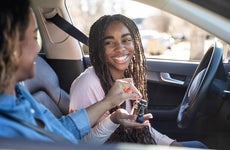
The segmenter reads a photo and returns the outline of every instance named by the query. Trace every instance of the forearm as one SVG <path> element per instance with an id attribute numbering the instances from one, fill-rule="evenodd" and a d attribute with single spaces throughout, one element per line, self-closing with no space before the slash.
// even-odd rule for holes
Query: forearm
<path id="1" fill-rule="evenodd" d="M 88 112 L 88 117 L 90 121 L 91 127 L 95 125 L 95 123 L 99 120 L 101 116 L 113 107 L 111 103 L 109 101 L 103 100 L 101 101 L 100 101 L 86 108 L 87 114 Z"/>
<path id="2" fill-rule="evenodd" d="M 119 124 L 115 124 L 110 120 L 110 116 L 109 116 L 106 118 L 98 124 L 93 128 L 92 129 L 89 134 L 88 134 L 81 139 L 85 142 L 91 143 L 102 144 L 108 140 L 108 139 L 111 135 L 119 126 Z"/>
<path id="3" fill-rule="evenodd" d="M 170 138 L 164 134 L 161 133 L 156 130 L 152 127 L 150 127 L 150 132 L 154 138 L 157 145 L 173 145 L 174 146 L 176 144 L 178 143 L 173 139 Z"/>

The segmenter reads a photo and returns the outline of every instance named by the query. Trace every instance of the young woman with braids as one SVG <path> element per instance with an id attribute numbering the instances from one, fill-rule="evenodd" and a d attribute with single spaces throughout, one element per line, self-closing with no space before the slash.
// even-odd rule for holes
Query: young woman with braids
<path id="1" fill-rule="evenodd" d="M 70 112 L 89 106 L 103 99 L 113 85 L 115 80 L 127 78 L 126 80 L 130 80 L 137 88 L 141 93 L 144 99 L 148 101 L 146 87 L 146 79 L 145 56 L 138 28 L 132 20 L 120 14 L 114 15 L 105 15 L 100 18 L 91 26 L 89 36 L 89 54 L 92 66 L 88 67 L 80 76 L 75 79 L 71 86 L 70 93 Z M 137 128 L 126 128 L 112 122 L 104 122 L 104 119 L 117 108 L 114 108 L 107 112 L 97 123 L 101 124 L 101 128 L 95 127 L 93 129 L 90 133 L 84 137 L 84 141 L 89 141 L 98 143 L 111 142 L 129 142 L 147 144 L 154 144 L 165 145 L 182 146 L 182 144 L 175 141 L 167 136 L 160 133 L 151 127 Z M 132 106 L 131 101 L 126 101 L 124 107 L 130 114 Z M 84 99 L 84 101 L 76 101 L 80 99 Z"/>

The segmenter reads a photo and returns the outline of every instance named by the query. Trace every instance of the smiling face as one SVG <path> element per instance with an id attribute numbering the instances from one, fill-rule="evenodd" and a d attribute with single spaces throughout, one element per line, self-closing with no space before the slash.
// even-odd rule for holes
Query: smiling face
<path id="1" fill-rule="evenodd" d="M 30 19 L 28 27 L 26 30 L 24 39 L 21 41 L 18 49 L 17 54 L 19 58 L 19 64 L 18 69 L 16 74 L 17 78 L 17 81 L 21 81 L 26 79 L 31 78 L 34 76 L 34 62 L 40 49 L 40 47 L 37 41 L 37 30 L 38 32 L 37 23 L 33 12 L 31 9 L 29 19 Z"/>
<path id="2" fill-rule="evenodd" d="M 127 27 L 122 23 L 118 21 L 113 21 L 115 22 L 110 23 L 106 29 L 104 35 L 103 41 L 103 45 L 105 50 L 105 57 L 107 64 L 108 62 L 109 69 L 114 80 L 121 78 L 123 78 L 125 69 L 129 66 L 130 60 L 132 59 L 134 51 L 134 47 L 133 40 Z"/>

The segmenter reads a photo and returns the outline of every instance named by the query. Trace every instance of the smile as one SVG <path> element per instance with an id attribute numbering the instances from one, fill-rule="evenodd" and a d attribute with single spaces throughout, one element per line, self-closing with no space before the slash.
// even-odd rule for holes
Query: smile
<path id="1" fill-rule="evenodd" d="M 113 58 L 116 63 L 126 63 L 124 62 L 128 61 L 129 57 L 129 55 L 124 55 L 126 56 L 116 57 Z"/>

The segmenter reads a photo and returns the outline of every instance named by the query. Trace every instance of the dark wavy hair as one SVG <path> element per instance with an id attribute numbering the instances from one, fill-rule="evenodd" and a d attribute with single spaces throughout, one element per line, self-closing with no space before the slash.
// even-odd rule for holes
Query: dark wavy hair
<path id="1" fill-rule="evenodd" d="M 148 100 L 147 95 L 146 66 L 146 61 L 139 31 L 134 21 L 127 17 L 123 15 L 119 14 L 113 15 L 105 15 L 101 17 L 91 26 L 89 36 L 89 54 L 92 66 L 94 67 L 96 73 L 100 80 L 100 82 L 106 95 L 114 83 L 114 82 L 111 76 L 107 62 L 105 60 L 105 50 L 103 46 L 103 40 L 104 34 L 108 26 L 114 21 L 118 21 L 124 24 L 128 29 L 130 33 L 133 40 L 134 46 L 134 54 L 127 69 L 125 70 L 124 75 L 127 78 L 133 78 L 134 84 L 142 94 L 144 99 Z M 141 129 L 133 129 L 135 128 L 126 129 L 120 126 L 113 134 L 107 142 L 125 142 L 144 143 L 151 144 L 155 142 L 149 131 L 148 127 Z M 113 108 L 110 112 L 114 111 L 117 108 Z"/>
<path id="2" fill-rule="evenodd" d="M 29 20 L 30 2 L 29 0 L 8 0 L 6 1 L 0 5 L 0 93 L 3 93 L 6 87 L 10 85 L 13 79 L 15 71 L 17 70 L 17 58 L 14 54 L 15 50 L 15 46 L 21 41 L 24 39 L 25 32 L 29 24 Z"/>

